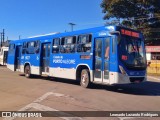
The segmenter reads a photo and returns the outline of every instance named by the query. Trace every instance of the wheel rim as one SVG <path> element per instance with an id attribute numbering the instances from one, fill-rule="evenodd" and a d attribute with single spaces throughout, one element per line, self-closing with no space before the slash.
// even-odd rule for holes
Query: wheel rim
<path id="1" fill-rule="evenodd" d="M 88 77 L 86 73 L 83 73 L 82 76 L 82 84 L 85 85 L 86 85 L 87 81 L 88 81 Z"/>
<path id="2" fill-rule="evenodd" d="M 30 73 L 29 69 L 27 67 L 26 72 L 26 76 L 28 77 Z"/>

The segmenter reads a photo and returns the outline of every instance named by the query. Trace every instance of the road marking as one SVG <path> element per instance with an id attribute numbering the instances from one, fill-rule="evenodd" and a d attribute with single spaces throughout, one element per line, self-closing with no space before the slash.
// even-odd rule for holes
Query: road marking
<path id="1" fill-rule="evenodd" d="M 160 80 L 160 79 L 155 77 L 149 76 L 146 77 L 149 78 L 157 80 Z"/>
<path id="2" fill-rule="evenodd" d="M 48 97 L 48 96 L 53 95 L 53 92 L 49 92 L 45 94 L 40 97 L 34 101 L 34 102 L 38 103 L 42 101 Z"/>
<path id="3" fill-rule="evenodd" d="M 17 111 L 27 111 L 33 108 L 38 110 L 41 111 L 59 111 L 59 115 L 66 116 L 71 116 L 70 114 L 63 112 L 62 112 L 58 110 L 44 105 L 38 104 L 39 103 L 47 98 L 47 97 L 52 95 L 56 97 L 64 97 L 74 99 L 70 97 L 72 96 L 70 96 L 58 93 L 48 92 L 47 93 L 43 95 L 31 103 L 20 109 Z M 84 120 L 80 117 L 76 117 L 76 116 L 74 117 L 58 117 L 65 120 Z M 9 118 L 5 118 L 2 120 L 13 120 L 17 117 L 11 117 Z"/>
<path id="4" fill-rule="evenodd" d="M 68 98 L 74 100 L 76 100 L 74 98 L 68 95 L 66 95 L 59 93 L 49 92 L 45 94 L 40 97 L 33 102 L 35 103 L 39 103 L 45 99 L 49 96 L 52 95 L 56 97 L 63 97 Z"/>

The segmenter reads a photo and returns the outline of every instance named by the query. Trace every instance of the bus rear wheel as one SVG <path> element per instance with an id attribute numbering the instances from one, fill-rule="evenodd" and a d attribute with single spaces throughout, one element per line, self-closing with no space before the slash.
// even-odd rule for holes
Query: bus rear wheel
<path id="1" fill-rule="evenodd" d="M 83 69 L 81 72 L 81 76 L 80 85 L 85 88 L 88 88 L 89 87 L 91 83 L 90 84 L 90 79 L 89 70 L 87 69 Z"/>
<path id="2" fill-rule="evenodd" d="M 30 66 L 28 64 L 25 68 L 25 76 L 26 78 L 30 78 L 31 77 L 31 73 Z"/>

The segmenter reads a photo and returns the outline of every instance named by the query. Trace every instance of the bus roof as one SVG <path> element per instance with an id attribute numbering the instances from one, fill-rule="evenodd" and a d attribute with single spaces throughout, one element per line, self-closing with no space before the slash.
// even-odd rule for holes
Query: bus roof
<path id="1" fill-rule="evenodd" d="M 132 29 L 127 28 L 123 26 L 107 25 L 109 26 L 103 26 L 91 28 L 79 30 L 68 32 L 58 33 L 60 32 L 55 32 L 47 34 L 39 35 L 30 37 L 25 39 L 11 41 L 13 42 L 10 43 L 15 42 L 13 43 L 18 43 L 26 41 L 34 40 L 43 39 L 41 40 L 46 39 L 50 39 L 52 36 L 52 38 L 61 37 L 74 35 L 79 34 L 84 34 L 89 33 L 87 34 L 94 32 L 94 33 L 96 32 L 105 31 L 103 30 L 107 31 L 120 30 L 121 28 L 135 31 Z M 137 33 L 138 32 L 140 31 L 136 31 Z"/>

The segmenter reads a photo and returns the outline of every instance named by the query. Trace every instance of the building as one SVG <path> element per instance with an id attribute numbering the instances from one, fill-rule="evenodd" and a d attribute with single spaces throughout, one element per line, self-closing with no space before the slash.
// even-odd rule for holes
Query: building
<path id="1" fill-rule="evenodd" d="M 160 74 L 160 46 L 146 46 L 146 50 L 147 64 L 148 65 L 147 70 L 148 73 L 153 73 Z"/>

